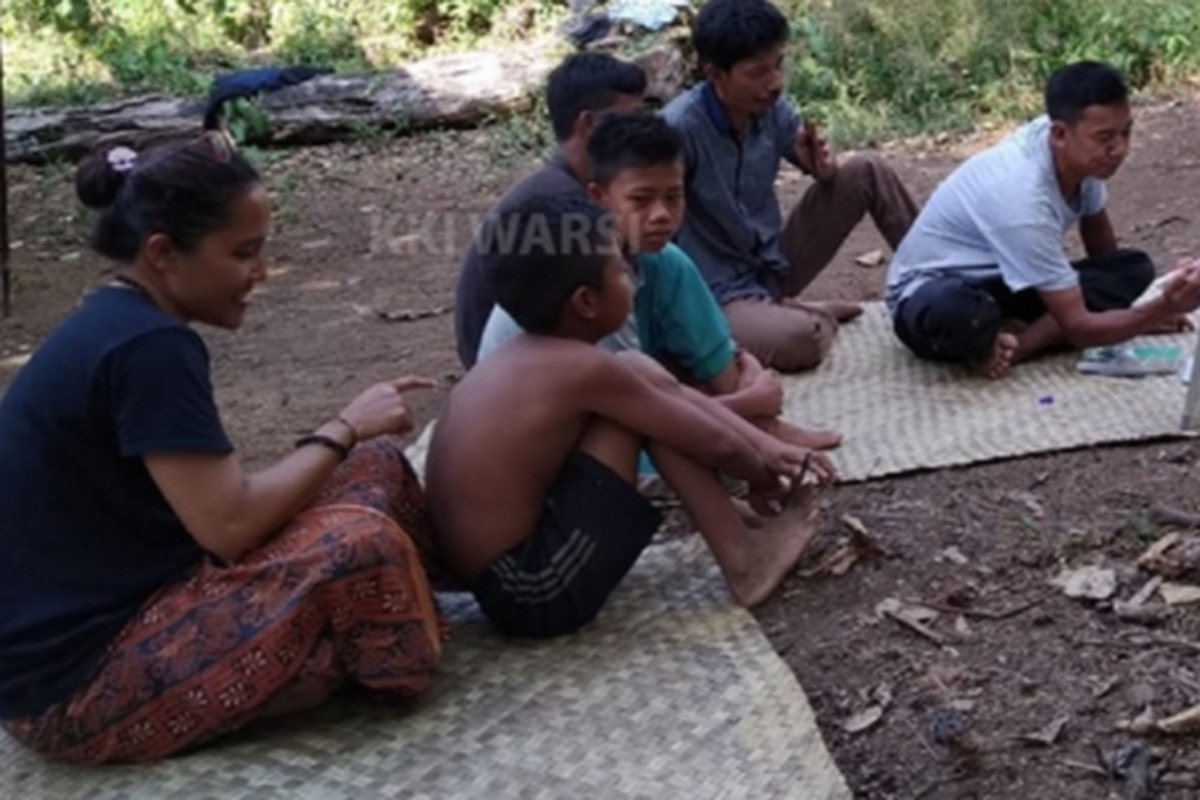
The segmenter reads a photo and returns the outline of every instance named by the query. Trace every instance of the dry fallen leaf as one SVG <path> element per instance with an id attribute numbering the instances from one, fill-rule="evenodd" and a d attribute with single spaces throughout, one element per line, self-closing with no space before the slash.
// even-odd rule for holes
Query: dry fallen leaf
<path id="1" fill-rule="evenodd" d="M 850 537 L 841 537 L 834 546 L 827 550 L 814 566 L 800 573 L 802 577 L 811 578 L 823 574 L 830 574 L 836 576 L 843 576 L 861 559 L 871 556 L 882 554 L 883 550 L 870 535 L 866 527 L 858 518 L 845 514 L 840 520 L 852 532 Z"/>
<path id="2" fill-rule="evenodd" d="M 855 259 L 855 263 L 860 266 L 868 268 L 875 268 L 883 265 L 887 257 L 885 252 L 881 249 L 876 249 L 859 255 Z"/>
<path id="3" fill-rule="evenodd" d="M 800 575 L 805 578 L 812 578 L 822 574 L 829 574 L 842 577 L 849 570 L 858 559 L 859 554 L 848 539 L 842 538 L 837 544 L 826 551 L 814 566 L 808 569 L 801 571 Z"/>
<path id="4" fill-rule="evenodd" d="M 968 564 L 969 560 L 958 547 L 952 546 L 944 549 L 935 556 L 935 562 L 949 562 L 959 566 L 964 566 Z"/>
<path id="5" fill-rule="evenodd" d="M 884 708 L 877 705 L 868 708 L 854 715 L 842 723 L 842 728 L 847 732 L 851 734 L 857 734 L 865 731 L 873 727 L 880 722 L 884 714 Z"/>
<path id="6" fill-rule="evenodd" d="M 1194 604 L 1200 601 L 1200 587 L 1185 584 L 1163 583 L 1157 589 L 1165 602 L 1171 606 Z"/>
<path id="7" fill-rule="evenodd" d="M 1200 729 L 1200 706 L 1195 706 L 1158 722 L 1156 727 L 1160 732 L 1168 734 L 1179 734 L 1195 732 Z"/>
<path id="8" fill-rule="evenodd" d="M 1200 536 L 1184 536 L 1174 533 L 1162 538 L 1148 549 L 1138 560 L 1138 566 L 1147 571 L 1172 579 L 1200 578 Z"/>
<path id="9" fill-rule="evenodd" d="M 854 533 L 863 536 L 869 537 L 869 532 L 864 523 L 858 517 L 846 514 L 841 517 L 841 522 Z"/>
<path id="10" fill-rule="evenodd" d="M 1050 746 L 1056 743 L 1070 719 L 1067 715 L 1054 720 L 1040 730 L 1031 734 L 1022 735 L 1020 739 L 1024 742 L 1031 744 L 1046 746 Z"/>
<path id="11" fill-rule="evenodd" d="M 1161 538 L 1148 548 L 1138 559 L 1139 566 L 1147 566 L 1152 562 L 1163 555 L 1168 550 L 1181 540 L 1182 535 L 1177 533 L 1171 533 Z"/>
<path id="12" fill-rule="evenodd" d="M 1045 515 L 1045 510 L 1038 496 L 1030 492 L 1013 492 L 1009 496 L 1014 500 L 1022 504 L 1030 513 L 1036 519 L 1043 519 Z"/>
<path id="13" fill-rule="evenodd" d="M 939 612 L 924 606 L 907 604 L 896 598 L 887 598 L 876 605 L 876 613 L 882 616 L 897 616 L 907 621 L 925 624 L 938 619 Z"/>
<path id="14" fill-rule="evenodd" d="M 947 645 L 947 638 L 927 625 L 939 616 L 937 611 L 926 607 L 906 604 L 896 598 L 888 598 L 877 604 L 875 611 L 878 616 L 892 619 L 904 626 L 939 645 Z"/>
<path id="15" fill-rule="evenodd" d="M 948 691 L 963 677 L 965 671 L 962 667 L 944 664 L 935 664 L 926 671 L 924 680 L 941 690 Z"/>

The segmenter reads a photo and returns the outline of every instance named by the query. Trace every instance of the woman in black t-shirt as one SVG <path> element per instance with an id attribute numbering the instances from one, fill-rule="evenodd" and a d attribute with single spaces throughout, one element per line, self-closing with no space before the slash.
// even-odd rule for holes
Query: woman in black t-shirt
<path id="1" fill-rule="evenodd" d="M 263 253 L 270 217 L 267 194 L 257 172 L 220 132 L 142 154 L 118 147 L 82 164 L 76 180 L 80 199 L 101 211 L 92 244 L 98 253 L 123 265 L 115 281 L 92 292 L 46 341 L 15 379 L 0 405 L 0 712 L 4 727 L 15 738 L 47 756 L 80 763 L 161 758 L 265 716 L 318 703 L 346 681 L 388 693 L 413 694 L 427 688 L 447 630 L 420 562 L 428 523 L 420 484 L 394 442 L 381 437 L 413 428 L 404 393 L 432 384 L 412 376 L 371 387 L 297 444 L 295 452 L 262 472 L 246 475 L 226 435 L 214 402 L 207 350 L 190 322 L 235 330 L 242 322 L 254 287 L 267 277 Z"/>

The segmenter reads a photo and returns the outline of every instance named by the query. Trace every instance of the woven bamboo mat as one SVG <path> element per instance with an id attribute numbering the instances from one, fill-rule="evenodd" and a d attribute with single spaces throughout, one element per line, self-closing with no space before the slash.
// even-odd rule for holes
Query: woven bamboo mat
<path id="1" fill-rule="evenodd" d="M 895 338 L 884 304 L 872 303 L 860 319 L 841 328 L 828 361 L 812 373 L 786 378 L 785 417 L 798 423 L 836 429 L 845 435 L 844 445 L 832 454 L 845 482 L 854 482 L 923 469 L 939 468 L 1100 444 L 1183 436 L 1181 424 L 1187 386 L 1176 375 L 1129 379 L 1080 375 L 1074 370 L 1078 355 L 1064 354 L 1017 366 L 1010 375 L 996 382 L 978 378 L 956 368 L 916 360 Z M 1178 342 L 1191 355 L 1196 335 L 1154 336 L 1154 343 Z"/>
<path id="2" fill-rule="evenodd" d="M 798 800 L 848 800 L 851 795 L 824 746 L 804 693 L 748 613 L 732 605 L 710 556 L 695 536 L 654 545 L 644 555 L 597 622 L 577 636 L 547 643 L 517 643 L 494 636 L 469 600 L 451 595 L 447 607 L 457 624 L 434 690 L 407 708 L 384 708 L 361 699 L 337 700 L 322 710 L 257 730 L 197 752 L 153 765 L 80 769 L 42 763 L 0 733 L 0 782 L 5 796 L 27 800 L 120 800 L 138 798 L 204 800 L 321 800 L 485 798 L 647 798 L 794 798 Z"/>

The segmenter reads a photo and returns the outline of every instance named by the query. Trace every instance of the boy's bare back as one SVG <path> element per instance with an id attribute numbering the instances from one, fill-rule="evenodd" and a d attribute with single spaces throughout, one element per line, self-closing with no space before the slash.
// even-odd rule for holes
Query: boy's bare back
<path id="1" fill-rule="evenodd" d="M 522 335 L 477 364 L 453 391 L 434 434 L 427 463 L 427 492 L 442 552 L 462 579 L 471 580 L 496 558 L 520 543 L 533 531 L 543 511 L 544 502 L 569 456 L 575 451 L 586 426 L 596 418 L 607 419 L 632 432 L 661 443 L 705 465 L 741 474 L 762 468 L 756 454 L 735 433 L 674 391 L 655 384 L 631 364 L 638 356 L 617 357 L 592 344 L 565 338 Z"/>
<path id="2" fill-rule="evenodd" d="M 605 363 L 615 357 L 591 344 L 562 338 L 521 336 L 476 365 L 454 389 L 435 431 L 427 462 L 427 491 L 444 553 L 461 576 L 470 580 L 492 560 L 524 539 L 534 527 L 549 489 L 593 414 L 588 410 L 587 395 L 602 379 Z"/>

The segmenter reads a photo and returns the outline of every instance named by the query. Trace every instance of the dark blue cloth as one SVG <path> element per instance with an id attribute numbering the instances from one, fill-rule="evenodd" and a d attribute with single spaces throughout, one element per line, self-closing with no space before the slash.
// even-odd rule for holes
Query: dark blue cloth
<path id="1" fill-rule="evenodd" d="M 123 287 L 105 287 L 89 295 L 21 369 L 0 404 L 0 718 L 28 717 L 65 698 L 88 679 L 108 644 L 152 593 L 201 563 L 204 553 L 173 512 L 145 468 L 143 455 L 168 452 L 229 452 L 233 449 L 223 430 L 213 398 L 207 349 L 195 331 L 158 309 L 146 295 Z"/>
<path id="2" fill-rule="evenodd" d="M 301 83 L 319 75 L 331 73 L 331 69 L 306 66 L 276 67 L 266 67 L 242 69 L 220 75 L 215 78 L 210 93 L 205 115 L 204 128 L 210 131 L 218 126 L 220 112 L 225 102 L 242 97 L 247 97 Z"/>

